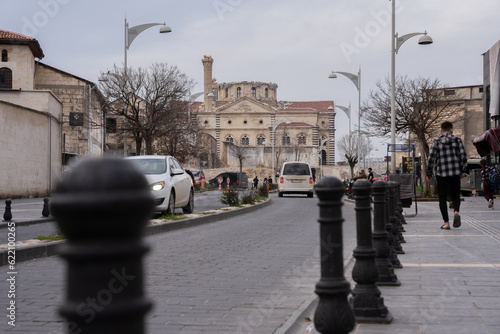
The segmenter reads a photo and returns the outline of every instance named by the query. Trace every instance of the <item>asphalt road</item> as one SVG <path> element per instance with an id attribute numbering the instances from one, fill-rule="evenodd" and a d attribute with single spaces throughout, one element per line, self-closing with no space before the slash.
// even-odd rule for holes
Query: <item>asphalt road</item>
<path id="1" fill-rule="evenodd" d="M 25 199 L 13 200 L 12 207 L 13 220 L 20 222 L 30 219 L 37 219 L 41 218 L 41 212 L 43 208 L 43 199 L 39 198 L 34 199 Z M 47 236 L 56 232 L 57 232 L 57 227 L 55 222 L 46 222 L 27 225 L 18 225 L 16 228 L 16 241 L 22 241 L 32 239 L 39 236 Z M 219 200 L 221 193 L 217 191 L 208 191 L 195 194 L 195 208 L 194 212 L 202 212 L 224 207 L 225 205 L 221 204 Z M 0 229 L 0 244 L 4 244 L 7 243 L 7 234 L 3 233 L 5 230 Z M 0 212 L 0 217 L 3 217 L 3 206 Z M 179 214 L 183 210 L 179 208 L 175 211 Z M 5 225 L 7 223 L 0 223 L 0 224 Z M 156 214 L 155 218 L 159 216 Z"/>
<path id="2" fill-rule="evenodd" d="M 254 212 L 214 223 L 152 236 L 146 239 L 153 249 L 145 259 L 146 294 L 154 303 L 154 308 L 147 316 L 147 333 L 273 333 L 313 296 L 314 284 L 319 280 L 319 232 L 317 198 L 307 198 L 303 196 L 286 196 L 279 199 L 274 193 L 271 205 Z M 63 302 L 65 263 L 57 256 L 17 264 L 16 298 L 17 312 L 17 325 L 8 332 L 16 333 L 63 333 L 63 321 L 57 316 L 57 309 Z M 344 258 L 350 253 L 355 245 L 355 226 L 353 204 L 346 204 L 343 209 L 346 220 L 344 224 Z M 0 296 L 6 296 L 8 289 L 6 279 L 0 283 Z M 0 332 L 8 328 L 6 316 L 0 316 Z M 6 313 L 7 299 L 1 298 L 0 307 Z M 8 267 L 2 267 L 6 276 Z"/>

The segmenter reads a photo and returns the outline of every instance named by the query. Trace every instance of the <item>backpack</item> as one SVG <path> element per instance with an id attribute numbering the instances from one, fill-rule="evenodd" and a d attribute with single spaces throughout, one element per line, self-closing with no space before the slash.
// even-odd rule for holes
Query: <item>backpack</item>
<path id="1" fill-rule="evenodd" d="M 495 190 L 498 189 L 500 189 L 500 176 L 498 172 L 495 168 L 491 167 L 489 167 L 488 170 L 488 182 L 491 188 Z"/>

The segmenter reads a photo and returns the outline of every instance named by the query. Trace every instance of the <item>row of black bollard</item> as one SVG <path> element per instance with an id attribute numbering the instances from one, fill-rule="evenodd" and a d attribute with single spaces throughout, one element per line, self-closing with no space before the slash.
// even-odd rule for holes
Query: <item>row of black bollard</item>
<path id="1" fill-rule="evenodd" d="M 5 201 L 6 207 L 5 205 L 5 210 L 3 216 L 3 220 L 4 222 L 8 222 L 12 221 L 13 216 L 12 215 L 12 206 L 11 208 L 12 201 L 8 199 L 8 200 Z M 44 202 L 42 212 L 42 218 L 46 218 L 50 216 L 49 199 L 50 198 L 44 198 L 43 201 Z"/>
<path id="2" fill-rule="evenodd" d="M 378 285 L 395 286 L 402 285 L 393 269 L 403 267 L 397 256 L 404 253 L 401 244 L 401 224 L 404 219 L 399 208 L 399 183 L 376 181 L 372 184 L 364 180 L 357 181 L 353 187 L 356 215 L 357 247 L 352 251 L 356 261 L 352 273 L 352 277 L 356 284 L 352 291 L 352 297 L 348 300 L 349 285 L 344 278 L 342 248 L 342 225 L 343 219 L 340 207 L 343 190 L 340 180 L 332 177 L 320 179 L 316 188 L 320 209 L 320 231 L 321 245 L 327 244 L 326 241 L 333 241 L 338 246 L 329 253 L 321 248 L 321 278 L 316 287 L 319 301 L 314 320 L 316 329 L 321 333 L 347 333 L 354 328 L 355 322 L 388 323 L 392 322 L 392 316 L 385 304 Z M 371 202 L 373 198 L 373 233 L 371 222 Z"/>

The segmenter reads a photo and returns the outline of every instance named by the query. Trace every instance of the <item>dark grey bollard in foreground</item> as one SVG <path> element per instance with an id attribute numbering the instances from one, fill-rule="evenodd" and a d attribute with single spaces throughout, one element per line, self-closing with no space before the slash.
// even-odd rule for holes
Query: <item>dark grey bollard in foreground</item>
<path id="1" fill-rule="evenodd" d="M 320 211 L 319 215 L 320 231 L 321 277 L 316 286 L 315 292 L 319 297 L 319 302 L 314 315 L 314 325 L 319 332 L 325 334 L 347 334 L 355 327 L 355 316 L 348 302 L 348 295 L 350 291 L 350 285 L 344 276 L 343 240 L 342 227 L 343 219 L 341 210 L 342 200 L 345 190 L 343 183 L 338 179 L 334 177 L 324 177 L 317 184 L 315 191 L 319 199 L 319 203 Z"/>
<path id="2" fill-rule="evenodd" d="M 5 203 L 5 209 L 3 217 L 3 221 L 6 222 L 10 222 L 12 219 L 11 205 L 12 201 L 10 200 L 6 200 Z"/>
<path id="3" fill-rule="evenodd" d="M 393 268 L 398 269 L 403 268 L 403 267 L 395 251 L 394 246 L 394 241 L 393 226 L 391 222 L 391 218 L 389 212 L 391 211 L 391 207 L 389 199 L 389 190 L 390 186 L 388 182 L 387 184 L 386 199 L 386 212 L 385 227 L 388 234 L 388 239 L 389 245 L 391 249 L 391 252 L 389 257 Z"/>
<path id="4" fill-rule="evenodd" d="M 359 180 L 353 184 L 353 189 L 355 202 L 357 237 L 357 246 L 353 251 L 353 255 L 356 260 L 352 273 L 352 277 L 356 284 L 352 292 L 352 303 L 356 321 L 363 322 L 390 323 L 393 318 L 384 303 L 381 292 L 376 283 L 379 279 L 379 273 L 375 261 L 377 253 L 372 244 L 371 207 L 371 199 L 372 187 L 370 182 L 366 180 Z"/>
<path id="5" fill-rule="evenodd" d="M 66 299 L 59 312 L 67 321 L 68 333 L 92 334 L 97 333 L 144 333 L 144 317 L 153 304 L 144 297 L 142 256 L 149 250 L 142 240 L 143 231 L 154 205 L 146 179 L 128 161 L 115 159 L 86 160 L 65 175 L 63 179 L 57 186 L 51 202 L 51 211 L 57 222 L 60 230 L 67 237 L 67 243 L 61 247 L 60 254 L 67 262 L 66 287 Z"/>
<path id="6" fill-rule="evenodd" d="M 373 212 L 374 218 L 374 227 L 372 235 L 374 248 L 376 249 L 377 253 L 375 260 L 379 273 L 379 278 L 376 285 L 398 286 L 402 284 L 398 279 L 397 275 L 394 273 L 394 269 L 390 260 L 391 249 L 388 241 L 389 235 L 385 228 L 386 220 L 385 222 L 386 212 L 386 200 L 387 184 L 384 182 L 379 180 L 372 183 L 373 195 L 373 200 L 374 208 Z"/>
<path id="7" fill-rule="evenodd" d="M 392 227 L 392 232 L 394 237 L 393 246 L 394 251 L 398 254 L 403 254 L 405 253 L 400 243 L 399 238 L 399 227 L 397 218 L 396 213 L 397 208 L 396 205 L 396 196 L 395 192 L 396 186 L 396 182 L 390 181 L 388 182 L 389 202 L 389 219 L 391 223 Z"/>
<path id="8" fill-rule="evenodd" d="M 400 244 L 402 243 L 406 243 L 406 241 L 403 236 L 402 232 L 406 232 L 403 226 L 406 222 L 403 213 L 403 208 L 401 200 L 401 184 L 400 182 L 396 182 L 395 192 L 396 200 L 396 215 L 398 227 L 398 236 Z"/>
<path id="9" fill-rule="evenodd" d="M 49 198 L 44 198 L 43 201 L 44 203 L 42 211 L 42 217 L 49 217 L 50 213 L 49 204 Z"/>

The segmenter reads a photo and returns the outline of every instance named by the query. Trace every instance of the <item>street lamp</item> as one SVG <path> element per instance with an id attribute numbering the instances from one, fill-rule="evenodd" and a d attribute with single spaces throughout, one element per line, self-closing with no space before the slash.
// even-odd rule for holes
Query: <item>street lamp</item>
<path id="1" fill-rule="evenodd" d="M 204 94 L 207 94 L 204 92 L 200 92 L 193 94 L 189 96 L 188 109 L 188 115 L 190 118 L 190 112 L 191 106 L 196 99 Z M 206 95 L 209 97 L 214 97 L 214 94 L 211 92 L 210 92 Z"/>
<path id="2" fill-rule="evenodd" d="M 274 177 L 275 171 L 275 166 L 274 161 L 275 157 L 274 157 L 275 139 L 275 131 L 278 126 L 282 124 L 289 124 L 292 122 L 288 121 L 281 121 L 281 122 L 274 124 L 271 129 L 272 131 L 271 130 L 272 154 L 272 172 Z"/>
<path id="3" fill-rule="evenodd" d="M 361 129 L 360 118 L 361 120 L 361 68 L 359 68 L 358 75 L 346 72 L 334 71 L 329 75 L 329 78 L 337 78 L 336 74 L 340 74 L 350 79 L 355 86 L 358 91 L 358 128 Z M 357 155 L 359 160 L 359 143 L 357 149 Z M 360 139 L 358 134 L 358 144 Z"/>
<path id="4" fill-rule="evenodd" d="M 127 68 L 127 51 L 135 38 L 141 33 L 145 30 L 151 27 L 159 25 L 164 26 L 158 31 L 161 33 L 169 33 L 173 30 L 168 26 L 166 26 L 166 23 L 151 23 L 139 25 L 129 28 L 129 26 L 126 18 L 125 17 L 124 32 L 124 68 L 126 74 Z"/>
<path id="5" fill-rule="evenodd" d="M 393 152 L 396 142 L 396 133 L 395 100 L 395 54 L 397 54 L 399 49 L 405 41 L 415 36 L 419 35 L 423 35 L 419 40 L 418 44 L 425 45 L 432 44 L 433 42 L 432 38 L 428 36 L 426 31 L 423 33 L 412 33 L 404 35 L 400 37 L 398 35 L 395 31 L 395 0 L 392 0 L 392 20 L 391 43 L 391 148 L 392 146 L 391 155 L 391 168 L 394 173 L 396 165 L 396 156 L 394 150 Z"/>

